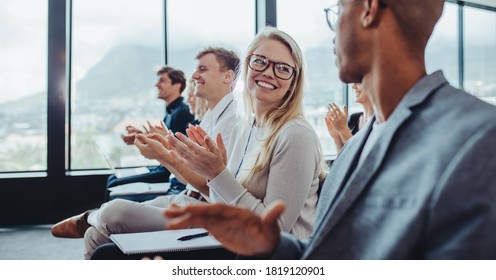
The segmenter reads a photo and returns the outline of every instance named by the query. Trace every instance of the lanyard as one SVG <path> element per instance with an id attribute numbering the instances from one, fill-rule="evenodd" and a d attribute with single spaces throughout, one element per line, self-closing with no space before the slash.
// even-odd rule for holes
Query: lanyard
<path id="1" fill-rule="evenodd" d="M 211 117 L 212 121 L 213 120 L 211 124 L 206 127 L 203 127 L 209 136 L 214 137 L 213 134 L 214 127 L 218 124 L 219 120 L 233 102 L 235 100 L 231 100 L 224 108 L 222 112 L 218 115 L 218 117 L 214 119 L 214 116 Z M 204 126 L 206 122 L 203 122 L 203 124 Z M 210 112 L 211 114 L 211 111 Z"/>
<path id="2" fill-rule="evenodd" d="M 236 180 L 239 173 L 243 163 L 244 159 L 246 155 L 247 151 L 250 141 L 254 125 L 255 125 L 255 120 L 254 120 L 250 130 L 248 138 L 244 151 L 243 155 L 238 168 L 235 174 L 235 178 Z"/>
<path id="3" fill-rule="evenodd" d="M 216 120 L 215 123 L 216 125 L 217 123 L 221 117 L 225 112 L 234 100 L 231 100 L 219 115 Z"/>

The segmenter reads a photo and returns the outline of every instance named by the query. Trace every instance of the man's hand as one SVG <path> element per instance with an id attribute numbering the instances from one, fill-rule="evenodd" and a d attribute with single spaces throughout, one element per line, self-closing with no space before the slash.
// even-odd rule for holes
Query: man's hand
<path id="1" fill-rule="evenodd" d="M 280 238 L 280 228 L 278 223 L 278 219 L 284 211 L 285 207 L 281 201 L 272 203 L 261 217 L 244 208 L 234 207 L 223 204 L 195 205 L 188 205 L 184 207 L 173 205 L 164 212 L 164 215 L 170 219 L 166 227 L 168 229 L 181 229 L 193 227 L 205 228 L 227 249 L 236 253 L 247 256 L 266 256 L 271 255 L 278 245 Z"/>
<path id="2" fill-rule="evenodd" d="M 159 134 L 163 136 L 166 136 L 170 134 L 170 132 L 166 127 L 163 121 L 162 122 L 161 120 L 159 125 L 152 125 L 148 120 L 147 122 L 148 126 L 148 130 L 147 128 L 149 134 L 153 134 L 154 133 Z"/>
<path id="3" fill-rule="evenodd" d="M 176 133 L 177 138 L 171 135 L 166 138 L 172 149 L 171 154 L 178 160 L 196 173 L 210 180 L 214 178 L 226 168 L 226 151 L 220 134 L 217 135 L 217 144 L 213 142 L 213 141 L 201 128 L 190 126 L 187 130 L 187 134 L 191 137 L 189 138 L 180 133 Z"/>
<path id="4" fill-rule="evenodd" d="M 169 146 L 164 137 L 158 134 L 151 134 L 146 136 L 142 134 L 136 136 L 135 146 L 139 149 L 141 154 L 145 157 L 149 159 L 153 159 L 158 160 L 165 163 L 172 164 L 176 163 L 178 161 L 169 154 Z"/>
<path id="5" fill-rule="evenodd" d="M 128 145 L 132 145 L 134 144 L 136 135 L 139 135 L 135 133 L 132 134 L 122 135 L 121 136 L 121 137 L 126 144 Z"/>
<path id="6" fill-rule="evenodd" d="M 136 135 L 144 133 L 141 130 L 131 125 L 129 125 L 125 127 L 127 134 L 122 134 L 121 137 L 124 142 L 128 145 L 132 145 L 134 144 Z"/>
<path id="7" fill-rule="evenodd" d="M 126 126 L 126 130 L 128 134 L 141 134 L 144 132 L 139 129 L 131 125 L 127 125 L 129 126 Z"/>

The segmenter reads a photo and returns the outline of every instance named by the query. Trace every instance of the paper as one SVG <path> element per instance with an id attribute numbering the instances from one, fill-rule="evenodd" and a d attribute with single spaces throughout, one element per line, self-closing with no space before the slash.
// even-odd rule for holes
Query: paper
<path id="1" fill-rule="evenodd" d="M 150 172 L 150 170 L 146 167 L 136 167 L 138 168 L 126 169 L 115 169 L 115 176 L 118 178 L 122 178 L 137 175 L 146 174 Z"/>
<path id="2" fill-rule="evenodd" d="M 193 228 L 195 229 L 173 230 L 165 230 L 161 231 L 137 233 L 119 234 L 114 234 L 109 237 L 119 248 L 124 254 L 151 253 L 164 252 L 187 251 L 216 248 L 220 248 L 223 246 L 213 236 L 209 235 L 182 241 L 177 239 L 186 236 L 206 232 L 206 230 L 201 228 Z"/>
<path id="3" fill-rule="evenodd" d="M 137 183 L 132 183 L 115 186 L 108 189 L 110 192 L 110 196 L 121 196 L 125 195 L 144 194 L 165 194 L 170 188 L 170 182 L 164 183 L 155 183 L 135 182 Z"/>

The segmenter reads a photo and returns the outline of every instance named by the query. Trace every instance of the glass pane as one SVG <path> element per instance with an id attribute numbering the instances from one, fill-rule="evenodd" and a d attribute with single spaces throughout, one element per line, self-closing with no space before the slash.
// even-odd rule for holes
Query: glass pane
<path id="1" fill-rule="evenodd" d="M 436 26 L 426 49 L 426 63 L 427 73 L 431 73 L 438 70 L 443 70 L 444 75 L 451 84 L 456 87 L 460 86 L 458 77 L 459 67 L 458 50 L 459 46 L 458 41 L 458 5 L 450 3 L 445 3 L 443 14 Z"/>
<path id="2" fill-rule="evenodd" d="M 324 155 L 331 155 L 336 154 L 336 148 L 328 133 L 324 119 L 327 109 L 327 104 L 334 102 L 340 105 L 344 105 L 344 100 L 342 100 L 343 90 L 343 84 L 339 79 L 338 72 L 335 62 L 335 56 L 333 53 L 333 34 L 327 25 L 323 9 L 330 5 L 330 1 L 326 0 L 316 0 L 303 2 L 297 1 L 288 1 L 278 6 L 277 23 L 278 28 L 286 32 L 294 38 L 301 48 L 305 56 L 308 68 L 307 83 L 307 90 L 304 99 L 304 110 L 306 118 L 310 121 L 321 141 Z M 301 26 L 304 22 L 304 28 Z"/>
<path id="3" fill-rule="evenodd" d="M 255 34 L 255 2 L 243 0 L 167 0 L 168 52 L 168 65 L 181 70 L 185 72 L 187 78 L 189 79 L 193 73 L 196 66 L 195 57 L 202 50 L 207 47 L 222 47 L 235 52 L 241 58 L 245 49 L 251 41 Z M 235 91 L 236 95 L 243 89 L 242 82 L 239 79 Z"/>
<path id="4" fill-rule="evenodd" d="M 465 68 L 464 79 L 464 86 L 465 90 L 487 102 L 496 105 L 496 16 L 496 12 L 466 7 L 464 9 L 464 17 L 465 21 L 464 32 L 465 36 L 464 41 L 464 49 L 465 53 L 464 58 Z"/>
<path id="5" fill-rule="evenodd" d="M 42 171 L 47 169 L 47 84 L 46 80 L 47 74 L 47 1 L 33 0 L 1 0 L 0 5 L 0 89 L 0 143 L 0 172 L 23 171 Z"/>
<path id="6" fill-rule="evenodd" d="M 125 131 L 125 126 L 129 124 L 141 126 L 148 120 L 158 123 L 165 115 L 165 103 L 157 98 L 156 81 L 156 72 L 164 62 L 163 35 L 163 0 L 138 1 L 134 0 L 74 0 L 73 5 L 71 107 L 71 169 L 109 168 L 103 154 L 107 155 L 113 165 L 118 167 L 159 164 L 142 157 L 136 147 L 125 145 L 120 137 Z"/>
<path id="7" fill-rule="evenodd" d="M 356 94 L 352 87 L 353 84 L 347 84 L 348 96 L 348 111 L 350 116 L 353 113 L 359 112 L 363 112 L 364 110 L 362 105 L 356 102 Z"/>

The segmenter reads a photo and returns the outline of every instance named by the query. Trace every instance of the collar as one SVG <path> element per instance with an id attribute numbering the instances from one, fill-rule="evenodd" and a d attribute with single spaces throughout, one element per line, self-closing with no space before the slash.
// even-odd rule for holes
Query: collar
<path id="1" fill-rule="evenodd" d="M 183 98 L 184 97 L 180 96 L 171 103 L 166 106 L 166 110 L 169 114 L 173 112 L 177 107 L 183 103 Z"/>
<path id="2" fill-rule="evenodd" d="M 439 88 L 449 83 L 444 76 L 442 71 L 437 71 L 433 73 L 425 76 L 418 81 L 407 93 L 403 99 L 398 106 L 405 106 L 410 108 L 422 103 Z"/>
<path id="3" fill-rule="evenodd" d="M 212 118 L 217 122 L 217 121 L 220 117 L 226 110 L 229 105 L 234 101 L 234 98 L 232 93 L 228 93 L 223 97 L 211 111 Z"/>

